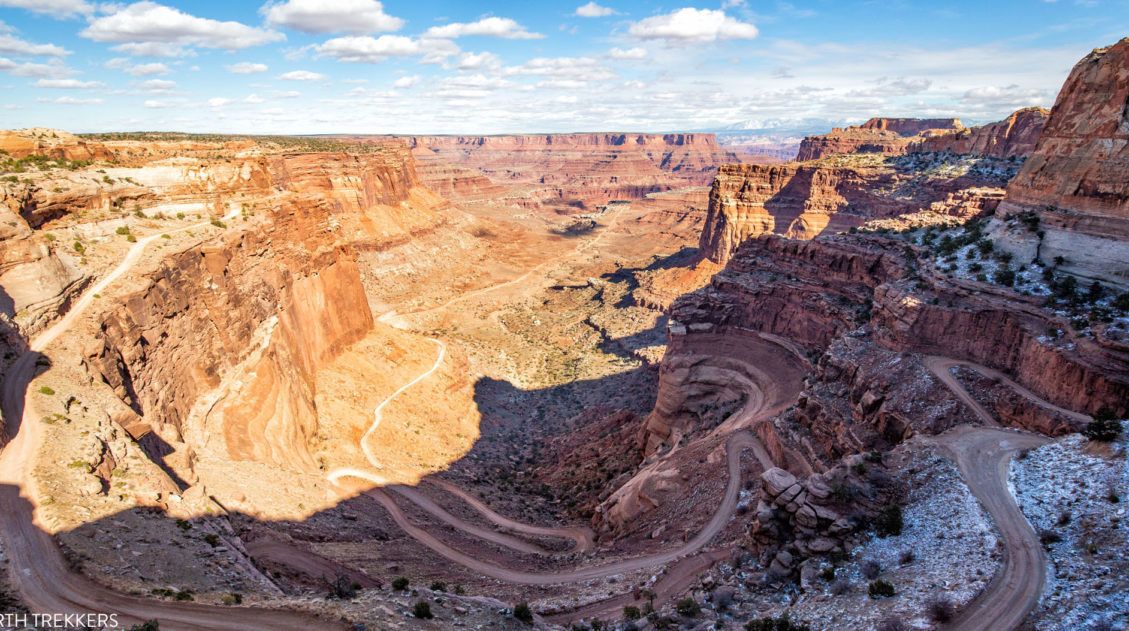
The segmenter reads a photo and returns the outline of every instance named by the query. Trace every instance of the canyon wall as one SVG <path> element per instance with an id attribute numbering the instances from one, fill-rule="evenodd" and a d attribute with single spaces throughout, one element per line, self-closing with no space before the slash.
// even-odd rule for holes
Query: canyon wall
<path id="1" fill-rule="evenodd" d="M 152 428 L 168 442 L 182 442 L 190 413 L 204 394 L 215 392 L 217 397 L 205 421 L 221 425 L 205 428 L 204 436 L 222 435 L 227 456 L 302 468 L 316 467 L 308 446 L 317 429 L 316 374 L 373 327 L 373 318 L 357 260 L 359 247 L 391 247 L 441 221 L 441 205 L 429 204 L 435 197 L 420 188 L 408 149 L 390 144 L 387 150 L 361 154 L 297 154 L 273 156 L 265 163 L 271 189 L 283 191 L 267 213 L 256 215 L 247 227 L 168 258 L 149 279 L 148 285 L 108 314 L 101 324 L 100 344 L 86 350 L 87 369 L 111 386 L 136 417 L 120 419 L 138 435 Z M 233 385 L 224 381 L 226 374 L 246 375 Z"/>
<path id="2" fill-rule="evenodd" d="M 950 132 L 965 129 L 959 119 L 917 119 L 895 118 L 872 118 L 861 125 L 843 128 L 835 128 L 828 134 L 807 137 L 801 142 L 796 161 L 810 161 L 837 154 L 870 153 L 884 155 L 897 155 L 906 153 L 919 137 Z"/>
<path id="3" fill-rule="evenodd" d="M 726 263 L 741 243 L 748 239 L 767 234 L 777 234 L 799 239 L 810 239 L 819 235 L 843 231 L 872 219 L 886 218 L 923 210 L 964 218 L 994 208 L 999 196 L 998 183 L 971 174 L 953 178 L 920 177 L 914 166 L 842 166 L 820 163 L 789 163 L 781 165 L 725 165 L 720 168 L 710 193 L 708 209 L 699 244 L 703 256 L 716 263 Z"/>
<path id="4" fill-rule="evenodd" d="M 719 146 L 713 134 L 659 134 L 594 133 L 504 136 L 418 136 L 405 138 L 423 167 L 424 182 L 437 190 L 467 191 L 473 196 L 489 188 L 489 184 L 453 170 L 452 166 L 471 169 L 486 176 L 493 185 L 520 186 L 521 191 L 513 196 L 514 203 L 521 205 L 551 204 L 590 207 L 616 199 L 639 199 L 650 193 L 688 186 L 701 186 L 711 182 L 719 164 L 737 161 L 737 156 Z"/>
<path id="5" fill-rule="evenodd" d="M 998 244 L 1025 262 L 1038 258 L 1047 263 L 1057 256 L 1065 258 L 1061 270 L 1129 291 L 1129 171 L 1129 38 L 1112 46 L 1094 51 L 1076 65 L 1061 90 L 1033 154 L 1008 187 L 1007 197 L 990 232 Z M 1030 230 L 1007 219 L 1029 213 L 1039 219 L 1038 230 Z"/>
<path id="6" fill-rule="evenodd" d="M 1049 115 L 1049 110 L 1037 107 L 1019 109 L 1002 121 L 976 127 L 960 129 L 924 138 L 914 143 L 909 150 L 913 152 L 948 152 L 1002 158 L 1026 157 L 1033 152 L 1045 126 Z"/>

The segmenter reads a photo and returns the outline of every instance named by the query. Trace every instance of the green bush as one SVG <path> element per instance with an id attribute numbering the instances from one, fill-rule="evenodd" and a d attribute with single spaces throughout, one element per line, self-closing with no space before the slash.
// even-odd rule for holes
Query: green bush
<path id="1" fill-rule="evenodd" d="M 881 537 L 896 536 L 901 534 L 904 524 L 903 515 L 901 507 L 897 505 L 890 505 L 883 508 L 875 519 L 875 527 L 877 534 Z"/>
<path id="2" fill-rule="evenodd" d="M 1094 415 L 1093 419 L 1087 425 L 1083 432 L 1084 435 L 1091 440 L 1102 442 L 1111 442 L 1117 439 L 1120 435 L 1122 430 L 1121 421 L 1115 418 L 1112 412 L 1107 409 L 1102 409 Z"/>
<path id="3" fill-rule="evenodd" d="M 637 607 L 628 605 L 624 607 L 623 611 L 623 615 L 626 620 L 636 620 L 640 619 L 642 615 L 641 610 Z"/>
<path id="4" fill-rule="evenodd" d="M 55 391 L 48 386 L 43 386 L 39 388 L 39 393 L 44 395 L 49 396 L 55 395 Z"/>
<path id="5" fill-rule="evenodd" d="M 397 578 L 392 581 L 391 586 L 394 591 L 403 591 L 407 589 L 409 585 L 409 578 L 401 576 Z"/>
<path id="6" fill-rule="evenodd" d="M 140 624 L 134 625 L 129 628 L 129 631 L 159 631 L 159 623 L 157 620 L 153 619 Z"/>
<path id="7" fill-rule="evenodd" d="M 442 581 L 434 581 L 430 587 L 431 591 L 436 592 L 447 592 L 447 584 Z"/>
<path id="8" fill-rule="evenodd" d="M 533 613 L 528 603 L 523 602 L 516 605 L 513 610 L 513 616 L 518 620 L 527 624 L 533 624 Z"/>
<path id="9" fill-rule="evenodd" d="M 430 619 L 434 618 L 429 603 L 423 601 L 415 602 L 413 609 L 413 615 L 419 619 Z"/>
<path id="10" fill-rule="evenodd" d="M 115 231 L 116 234 L 121 235 L 130 235 L 130 228 L 127 226 L 119 226 Z"/>
<path id="11" fill-rule="evenodd" d="M 678 601 L 676 605 L 676 611 L 680 614 L 687 617 L 696 617 L 701 611 L 700 605 L 691 597 L 687 597 Z"/>
<path id="12" fill-rule="evenodd" d="M 226 224 L 222 221 L 219 219 L 212 219 L 210 223 L 214 226 L 220 228 L 226 228 Z"/>
<path id="13" fill-rule="evenodd" d="M 789 614 L 786 613 L 779 617 L 766 617 L 749 621 L 745 626 L 746 631 L 811 631 L 811 627 L 806 624 L 798 622 L 793 622 L 790 618 Z"/>
<path id="14" fill-rule="evenodd" d="M 892 584 L 884 580 L 880 579 L 869 584 L 868 589 L 868 594 L 871 598 L 876 599 L 886 597 L 893 597 L 895 594 L 895 590 Z"/>

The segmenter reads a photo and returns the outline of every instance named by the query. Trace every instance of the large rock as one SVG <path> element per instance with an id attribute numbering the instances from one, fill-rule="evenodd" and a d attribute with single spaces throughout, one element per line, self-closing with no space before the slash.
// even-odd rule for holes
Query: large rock
<path id="1" fill-rule="evenodd" d="M 806 137 L 801 143 L 797 156 L 798 161 L 817 160 L 824 157 L 837 154 L 870 153 L 884 155 L 897 155 L 906 153 L 914 143 L 922 137 L 932 134 L 940 134 L 965 128 L 959 119 L 872 118 L 861 125 L 844 128 L 836 128 L 826 135 Z"/>
<path id="2" fill-rule="evenodd" d="M 1020 109 L 1001 121 L 982 126 L 956 130 L 923 138 L 910 147 L 912 152 L 948 152 L 1002 158 L 1026 157 L 1032 153 L 1048 119 L 1049 111 L 1043 108 L 1033 107 Z"/>

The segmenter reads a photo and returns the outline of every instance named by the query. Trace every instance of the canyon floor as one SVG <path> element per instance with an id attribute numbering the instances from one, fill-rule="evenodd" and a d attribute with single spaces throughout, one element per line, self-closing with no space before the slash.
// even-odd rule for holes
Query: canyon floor
<path id="1" fill-rule="evenodd" d="M 0 459 L 1 608 L 13 611 L 114 611 L 123 627 L 159 619 L 161 629 L 454 628 L 710 629 L 797 621 L 816 629 L 1054 629 L 1062 618 L 1088 626 L 1124 623 L 1126 524 L 1108 508 L 1125 482 L 1125 440 L 1086 441 L 1077 433 L 1129 391 L 1116 294 L 1099 287 L 1086 315 L 1075 293 L 1059 307 L 1038 302 L 1034 261 L 1007 284 L 995 281 L 1013 262 L 980 243 L 1022 159 L 940 153 L 824 157 L 797 163 L 716 168 L 731 157 L 706 140 L 680 139 L 671 151 L 694 168 L 665 172 L 666 161 L 614 147 L 558 155 L 517 142 L 494 149 L 518 165 L 507 170 L 441 153 L 449 139 L 103 138 L 31 131 L 53 159 L 5 181 L 3 280 L 20 291 L 3 293 L 5 443 Z M 1053 515 L 1069 503 L 1079 529 Z M 1082 492 L 1052 491 L 1060 475 Z M 1083 605 L 1072 600 L 1089 586 L 1095 595 Z M 639 136 L 648 148 L 673 140 Z M 587 159 L 578 174 L 556 171 Z"/>

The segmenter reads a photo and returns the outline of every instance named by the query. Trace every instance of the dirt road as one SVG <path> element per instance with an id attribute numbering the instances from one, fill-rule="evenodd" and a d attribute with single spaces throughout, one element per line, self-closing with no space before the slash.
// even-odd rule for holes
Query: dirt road
<path id="1" fill-rule="evenodd" d="M 314 628 L 334 628 L 335 624 L 294 612 L 156 601 L 122 595 L 99 585 L 70 569 L 53 538 L 37 525 L 34 517 L 36 492 L 31 474 L 35 454 L 44 434 L 39 415 L 26 395 L 28 386 L 37 373 L 36 362 L 53 341 L 70 329 L 91 305 L 95 295 L 103 291 L 135 265 L 148 244 L 160 235 L 151 235 L 133 245 L 117 267 L 81 295 L 65 316 L 31 341 L 28 348 L 8 370 L 4 378 L 2 408 L 11 440 L 0 453 L 0 531 L 9 559 L 9 579 L 25 605 L 35 613 L 115 613 L 120 624 L 127 625 L 158 619 L 162 629 L 211 630 L 279 629 L 296 631 Z M 180 229 L 176 232 L 206 226 L 201 223 Z"/>

